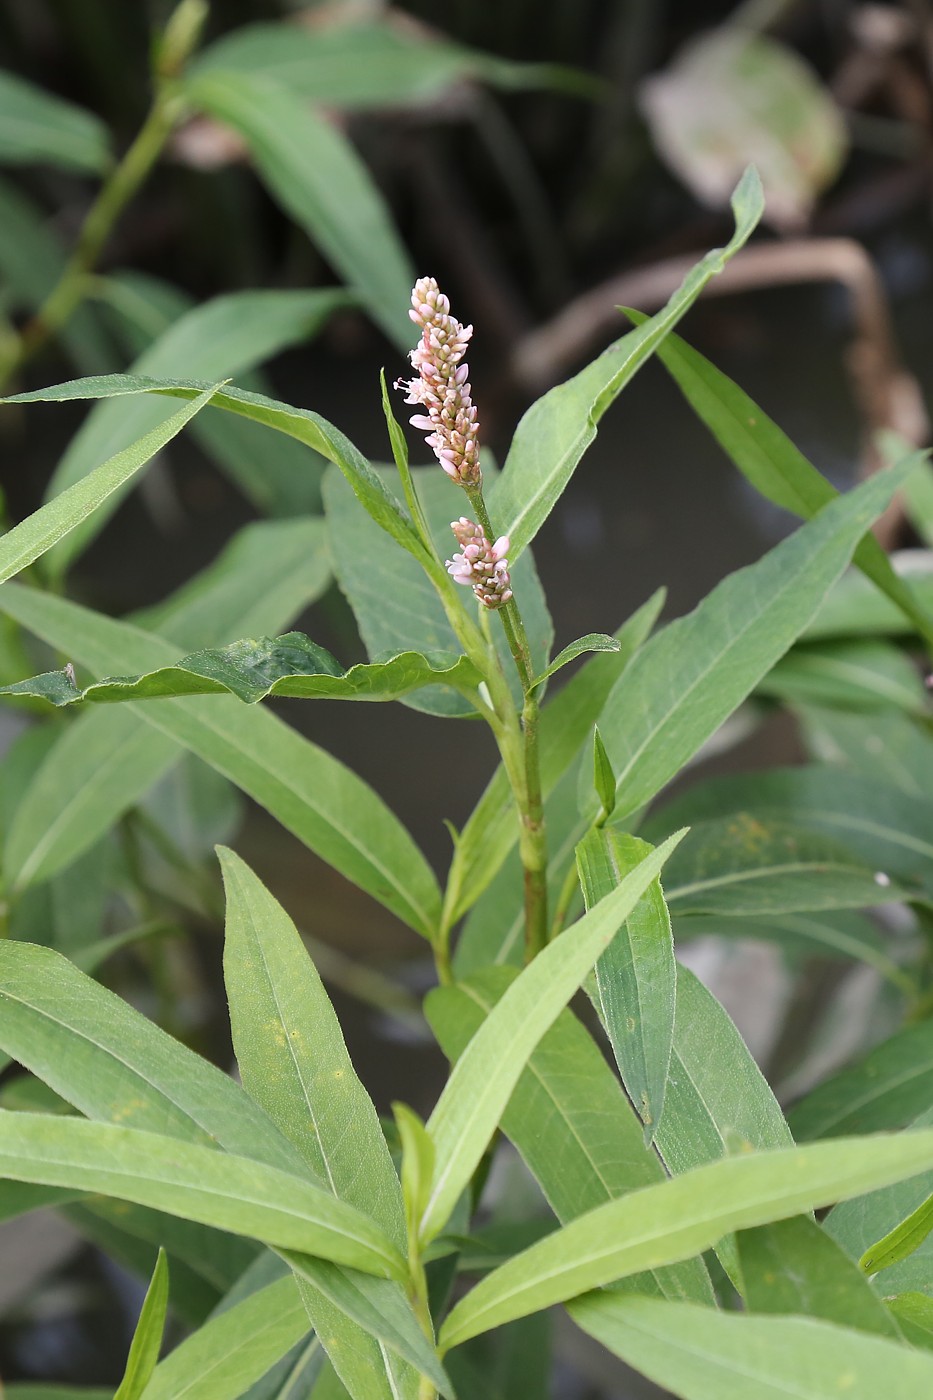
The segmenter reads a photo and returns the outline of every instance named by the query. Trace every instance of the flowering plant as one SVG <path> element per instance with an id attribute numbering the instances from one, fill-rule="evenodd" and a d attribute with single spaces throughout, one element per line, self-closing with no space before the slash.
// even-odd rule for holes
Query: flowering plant
<path id="1" fill-rule="evenodd" d="M 0 1048 L 52 1091 L 0 1111 L 0 1200 L 6 1216 L 49 1203 L 161 1245 L 118 1397 L 349 1396 L 361 1400 L 487 1395 L 501 1366 L 517 1367 L 508 1394 L 545 1395 L 547 1310 L 558 1304 L 602 1346 L 686 1400 L 791 1393 L 809 1398 L 929 1395 L 933 1379 L 927 1237 L 933 1129 L 897 1132 L 929 1105 L 863 1087 L 898 1083 L 906 1049 L 896 1036 L 856 1083 L 819 1086 L 786 1117 L 723 1007 L 674 956 L 674 932 L 752 930 L 758 937 L 836 940 L 880 969 L 925 1025 L 925 961 L 905 969 L 838 913 L 885 903 L 924 910 L 932 877 L 898 824 L 910 802 L 853 773 L 810 765 L 747 782 L 707 783 L 648 811 L 751 694 L 821 697 L 807 651 L 792 655 L 826 601 L 847 617 L 846 565 L 853 556 L 905 625 L 930 639 L 927 607 L 866 532 L 917 463 L 912 457 L 839 497 L 748 399 L 670 332 L 701 290 L 752 232 L 762 201 L 752 171 L 735 192 L 736 236 L 697 264 L 668 305 L 527 411 L 501 473 L 480 471 L 479 420 L 464 359 L 470 336 L 430 277 L 415 283 L 412 318 L 422 331 L 405 397 L 440 466 L 414 469 L 384 386 L 384 410 L 402 494 L 320 415 L 229 384 L 115 375 L 75 381 L 22 399 L 167 396 L 184 404 L 0 540 L 0 578 L 26 569 L 80 524 L 201 411 L 236 414 L 315 449 L 334 465 L 324 488 L 330 558 L 369 647 L 370 661 L 347 668 L 301 632 L 179 651 L 185 600 L 153 631 L 118 622 L 40 588 L 4 582 L 0 605 L 7 618 L 69 658 L 67 665 L 3 686 L 4 694 L 80 712 L 35 770 L 35 788 L 63 788 L 118 741 L 140 792 L 185 751 L 254 798 L 310 849 L 428 940 L 438 979 L 424 1013 L 454 1069 L 426 1122 L 401 1100 L 383 1124 L 352 1065 L 329 997 L 289 914 L 238 854 L 218 846 L 226 899 L 225 972 L 238 1084 L 91 978 L 107 946 L 73 960 L 15 936 L 0 943 Z M 551 627 L 529 550 L 615 396 L 656 350 L 721 440 L 744 472 L 807 519 L 766 557 L 720 583 L 691 614 L 654 632 L 662 598 L 652 598 L 614 634 L 588 633 L 551 658 Z M 501 760 L 454 845 L 444 889 L 409 833 L 362 779 L 256 702 L 274 697 L 406 701 L 433 714 L 485 721 Z M 14 890 L 64 867 L 95 835 L 92 818 L 62 819 L 30 843 L 27 798 L 6 844 Z M 198 1326 L 159 1362 L 164 1316 L 207 1262 L 226 1285 Z M 500 1174 L 520 1162 L 521 1219 L 512 1217 Z M 553 699 L 545 691 L 558 670 L 591 654 Z M 578 1017 L 567 1007 L 583 987 L 594 1009 Z M 470 515 L 456 515 L 455 485 L 466 494 Z"/>

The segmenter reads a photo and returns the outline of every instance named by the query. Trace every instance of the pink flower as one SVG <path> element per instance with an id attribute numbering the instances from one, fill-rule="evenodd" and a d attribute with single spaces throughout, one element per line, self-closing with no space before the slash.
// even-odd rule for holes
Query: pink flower
<path id="1" fill-rule="evenodd" d="M 512 598 L 507 557 L 510 544 L 507 536 L 500 537 L 491 545 L 479 526 L 464 516 L 450 525 L 462 550 L 446 562 L 447 570 L 456 583 L 472 587 L 475 594 L 486 607 L 492 609 L 499 608 Z"/>
<path id="2" fill-rule="evenodd" d="M 435 279 L 426 277 L 418 280 L 413 288 L 411 318 L 422 330 L 421 340 L 410 355 L 412 365 L 418 372 L 418 378 L 396 381 L 395 387 L 406 389 L 406 402 L 423 409 L 409 419 L 413 426 L 429 435 L 426 440 L 446 473 L 458 484 L 474 486 L 481 482 L 476 408 L 472 401 L 468 367 L 462 360 L 473 332 L 473 326 L 464 326 L 449 315 L 449 299 L 440 292 Z"/>

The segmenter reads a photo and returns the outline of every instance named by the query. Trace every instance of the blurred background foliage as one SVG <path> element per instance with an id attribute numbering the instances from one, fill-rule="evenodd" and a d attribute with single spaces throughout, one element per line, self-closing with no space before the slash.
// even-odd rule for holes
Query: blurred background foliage
<path id="1" fill-rule="evenodd" d="M 617 303 L 652 309 L 664 301 L 698 251 L 728 236 L 728 192 L 749 160 L 759 165 L 768 195 L 768 228 L 712 290 L 742 294 L 697 311 L 687 331 L 781 421 L 840 487 L 875 463 L 878 428 L 925 443 L 931 301 L 930 178 L 933 161 L 933 24 L 927 0 L 519 0 L 382 3 L 378 0 L 185 0 L 5 0 L 0 7 L 0 368 L 6 392 L 130 367 L 157 377 L 225 378 L 323 412 L 378 461 L 387 454 L 376 383 L 381 364 L 394 379 L 412 338 L 404 309 L 415 272 L 435 275 L 477 333 L 471 361 L 486 441 L 499 459 L 522 408 L 621 331 Z M 68 723 L 24 704 L 1 715 L 6 756 L 0 806 L 7 875 L 32 870 L 4 906 L 10 934 L 58 947 L 222 1065 L 230 1059 L 216 938 L 222 911 L 212 843 L 237 838 L 308 933 L 320 971 L 333 984 L 353 1056 L 382 1103 L 418 1075 L 426 1103 L 444 1068 L 428 1055 L 418 1005 L 420 944 L 193 758 L 183 758 L 152 787 L 114 802 L 115 830 L 41 865 L 37 838 L 60 776 L 45 763 Z M 152 466 L 140 491 L 48 554 L 35 580 L 164 634 L 185 650 L 221 642 L 252 605 L 265 630 L 280 630 L 315 602 L 314 635 L 348 662 L 363 655 L 349 612 L 316 564 L 323 465 L 307 447 L 207 413 Z M 720 454 L 698 440 L 658 373 L 600 440 L 541 539 L 537 557 L 561 641 L 592 626 L 610 627 L 667 581 L 678 613 L 731 568 L 755 558 L 789 523 L 738 495 Z M 118 1372 L 138 1300 L 107 1256 L 75 1243 L 91 1239 L 136 1276 L 151 1268 L 154 1241 L 107 1203 L 74 1206 L 69 1227 L 6 1242 L 17 1265 L 0 1284 L 2 1372 L 103 1383 Z M 335 705 L 297 713 L 283 712 L 360 771 L 395 805 L 438 866 L 449 854 L 440 817 L 463 818 L 491 763 L 477 726 L 456 727 L 458 783 L 451 792 L 451 730 L 401 707 L 371 707 L 364 727 Z M 5 409 L 0 425 L 5 518 L 15 522 L 172 411 L 159 400 Z M 758 1045 L 789 1082 L 826 1049 L 812 1004 L 836 985 L 837 963 L 779 1009 L 749 1011 L 772 1034 Z M 765 714 L 767 761 L 799 759 L 804 749 L 784 706 L 813 699 L 790 665 L 772 684 L 772 700 L 738 716 L 722 746 L 744 739 Z M 885 721 L 915 770 L 930 758 L 910 724 L 926 706 L 916 673 L 885 651 L 875 669 L 903 681 L 909 702 Z M 808 711 L 808 742 L 820 758 L 865 763 L 859 719 Z M 181 1316 L 196 1321 L 223 1290 L 225 1276 L 192 1259 L 177 1269 Z M 0 682 L 12 681 L 51 660 L 6 622 L 0 625 Z M 889 543 L 930 537 L 933 504 L 921 494 L 886 526 Z M 859 1045 L 890 1021 L 897 969 L 871 1004 Z M 34 1080 L 0 1080 L 5 1106 L 51 1105 Z M 878 951 L 868 924 L 839 933 L 840 946 Z M 812 957 L 813 939 L 798 927 L 782 951 Z M 118 731 L 97 724 L 101 764 Z M 567 1371 L 565 1394 L 595 1394 Z M 613 615 L 593 617 L 593 599 L 607 597 Z M 502 1393 L 527 1382 L 525 1361 Z M 256 583 L 261 559 L 278 569 Z"/>

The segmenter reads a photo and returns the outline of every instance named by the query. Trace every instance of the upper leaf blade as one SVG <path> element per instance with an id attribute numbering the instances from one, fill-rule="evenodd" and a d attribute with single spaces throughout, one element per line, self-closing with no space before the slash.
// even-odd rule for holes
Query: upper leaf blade
<path id="1" fill-rule="evenodd" d="M 164 1250 L 160 1249 L 151 1281 L 145 1297 L 131 1344 L 125 1372 L 113 1400 L 140 1400 L 155 1369 L 162 1343 L 168 1299 L 168 1266 Z"/>

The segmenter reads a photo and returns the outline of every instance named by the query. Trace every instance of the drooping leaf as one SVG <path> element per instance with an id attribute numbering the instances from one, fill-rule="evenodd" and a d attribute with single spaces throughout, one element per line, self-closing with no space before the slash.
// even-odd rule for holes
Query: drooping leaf
<path id="1" fill-rule="evenodd" d="M 651 1144 L 662 1118 L 667 1080 L 671 1062 L 677 977 L 670 918 L 659 880 L 652 882 L 596 964 L 594 972 L 595 996 L 624 1085 L 645 1127 L 646 1142 Z M 595 827 L 577 847 L 577 867 L 587 909 L 605 897 L 652 848 L 649 844 L 628 834 Z"/>
<path id="2" fill-rule="evenodd" d="M 618 779 L 618 818 L 640 808 L 674 776 L 735 709 L 806 626 L 821 599 L 841 573 L 863 533 L 886 504 L 907 468 L 881 473 L 826 508 L 757 563 L 729 575 L 688 616 L 678 620 L 649 642 L 617 683 L 603 710 L 599 728 Z"/>
<path id="3" fill-rule="evenodd" d="M 348 769 L 265 710 L 245 708 L 228 696 L 203 699 L 172 700 L 138 707 L 136 714 L 201 758 L 258 801 L 304 843 L 429 938 L 439 918 L 440 896 L 434 874 L 405 830 L 373 791 Z M 6 584 L 0 591 L 0 609 L 99 675 L 127 664 L 141 670 L 175 661 L 175 649 L 162 639 L 37 591 Z"/>
<path id="4" fill-rule="evenodd" d="M 30 695 L 60 706 L 81 702 L 111 703 L 201 695 L 229 694 L 250 705 L 272 696 L 306 699 L 393 700 L 422 686 L 442 682 L 463 690 L 474 690 L 482 678 L 466 657 L 427 657 L 408 651 L 379 664 L 357 665 L 345 671 L 335 657 L 301 633 L 292 632 L 279 637 L 244 640 L 196 652 L 171 665 L 143 675 L 110 677 L 78 688 L 67 671 L 52 671 L 0 689 L 0 695 Z"/>
<path id="5" fill-rule="evenodd" d="M 421 1224 L 422 1239 L 429 1242 L 443 1228 L 457 1199 L 481 1159 L 530 1054 L 654 878 L 680 837 L 675 836 L 635 866 L 614 891 L 586 914 L 569 933 L 547 945 L 509 989 L 456 1064 L 426 1126 L 436 1150 L 435 1177 Z"/>
<path id="6" fill-rule="evenodd" d="M 797 1400 L 824 1400 L 842 1394 L 854 1400 L 873 1400 L 885 1392 L 921 1400 L 933 1382 L 933 1359 L 894 1342 L 808 1318 L 754 1317 L 600 1293 L 589 1295 L 572 1304 L 569 1311 L 579 1325 L 634 1368 L 684 1400 L 779 1400 L 792 1396 Z"/>
<path id="7" fill-rule="evenodd" d="M 563 1011 L 542 1038 L 517 1083 L 502 1118 L 502 1130 L 515 1145 L 538 1182 L 558 1220 L 565 1223 L 606 1202 L 642 1186 L 662 1181 L 665 1173 L 655 1153 L 646 1148 L 639 1124 L 619 1082 L 591 1037 L 570 1011 Z M 442 1047 L 451 1060 L 458 1059 L 486 1018 L 518 975 L 516 968 L 489 968 L 465 981 L 432 990 L 426 1002 L 426 1014 Z M 670 1298 L 712 1303 L 712 1288 L 701 1260 L 691 1260 L 628 1279 L 628 1287 Z"/>
<path id="8" fill-rule="evenodd" d="M 588 1213 L 539 1242 L 483 1279 L 451 1312 L 440 1334 L 440 1345 L 446 1349 L 502 1323 L 611 1282 L 647 1266 L 689 1257 L 712 1246 L 726 1232 L 789 1217 L 876 1186 L 905 1179 L 933 1162 L 933 1132 L 913 1132 L 895 1138 L 856 1139 L 732 1157 L 632 1193 Z"/>
<path id="9" fill-rule="evenodd" d="M 530 408 L 519 423 L 501 477 L 490 496 L 489 510 L 499 532 L 508 535 L 511 543 L 509 558 L 513 564 L 534 538 L 561 495 L 585 451 L 595 437 L 599 420 L 620 392 L 694 302 L 706 284 L 746 242 L 762 214 L 761 184 L 753 168 L 748 169 L 733 194 L 736 233 L 725 248 L 710 251 L 691 271 L 666 306 L 641 328 L 629 333 L 571 380 L 549 391 Z"/>
<path id="10" fill-rule="evenodd" d="M 0 164 L 14 165 L 40 163 L 91 174 L 101 174 L 110 162 L 110 141 L 105 125 L 93 114 L 36 86 L 19 76 L 5 70 L 0 72 Z"/>
<path id="11" fill-rule="evenodd" d="M 113 1400 L 141 1400 L 156 1366 L 161 1348 L 169 1293 L 169 1275 L 165 1252 L 160 1249 L 155 1269 L 142 1306 L 131 1344 L 124 1374 Z"/>
<path id="12" fill-rule="evenodd" d="M 32 563 L 72 531 L 148 462 L 211 400 L 217 386 L 209 386 L 197 395 L 192 402 L 169 418 L 160 426 L 122 450 L 7 532 L 0 540 L 0 582 L 7 580 Z"/>
<path id="13" fill-rule="evenodd" d="M 563 649 L 544 671 L 533 680 L 532 686 L 536 687 L 564 666 L 586 652 L 618 652 L 621 644 L 617 638 L 601 633 L 591 633 L 579 638 Z"/>
<path id="14" fill-rule="evenodd" d="M 246 141 L 260 176 L 275 200 L 301 226 L 331 264 L 358 293 L 364 307 L 398 349 L 406 350 L 412 338 L 407 312 L 414 273 L 387 206 L 362 160 L 340 131 L 295 94 L 255 73 L 213 70 L 195 74 L 185 86 L 192 104 L 233 128 Z"/>

